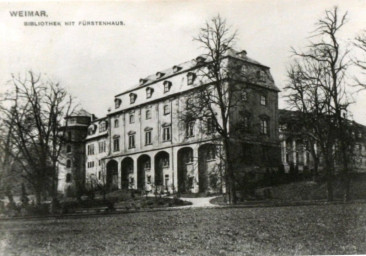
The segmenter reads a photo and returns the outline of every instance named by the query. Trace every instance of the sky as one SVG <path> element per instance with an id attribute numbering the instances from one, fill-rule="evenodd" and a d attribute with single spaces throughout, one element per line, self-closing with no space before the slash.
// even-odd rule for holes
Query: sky
<path id="1" fill-rule="evenodd" d="M 235 49 L 245 49 L 250 57 L 269 67 L 277 85 L 282 91 L 280 95 L 280 108 L 286 108 L 286 103 L 283 97 L 286 93 L 283 89 L 287 82 L 286 73 L 291 61 L 291 47 L 302 50 L 307 46 L 310 34 L 315 29 L 314 25 L 318 19 L 324 16 L 324 11 L 337 5 L 342 13 L 348 10 L 348 22 L 340 35 L 343 42 L 347 43 L 366 28 L 366 0 L 349 0 L 345 1 L 327 0 L 263 0 L 189 1 L 185 0 L 173 1 L 70 1 L 7 2 L 0 0 L 0 93 L 7 89 L 6 83 L 12 74 L 23 74 L 29 70 L 42 74 L 48 78 L 59 82 L 75 97 L 82 108 L 101 117 L 107 113 L 107 109 L 113 105 L 114 96 L 137 84 L 139 79 L 194 58 L 204 52 L 198 43 L 192 40 L 207 20 L 219 14 L 237 31 L 238 37 L 235 45 Z M 354 104 L 350 107 L 355 121 L 366 125 L 366 90 L 356 93 L 357 89 L 352 87 Z M 75 26 L 24 26 L 25 21 L 53 21 L 60 22 L 75 21 Z M 79 21 L 124 21 L 124 26 L 79 26 Z M 46 11 L 47 17 L 12 17 L 9 11 Z"/>

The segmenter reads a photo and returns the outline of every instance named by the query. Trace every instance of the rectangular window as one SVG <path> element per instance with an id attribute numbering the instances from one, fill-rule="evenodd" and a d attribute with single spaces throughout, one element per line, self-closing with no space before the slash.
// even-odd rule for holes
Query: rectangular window
<path id="1" fill-rule="evenodd" d="M 119 121 L 120 120 L 116 119 L 114 121 L 114 127 L 117 128 L 119 127 Z"/>
<path id="2" fill-rule="evenodd" d="M 268 133 L 268 121 L 266 120 L 261 120 L 261 131 L 260 129 L 261 134 L 267 135 Z"/>
<path id="3" fill-rule="evenodd" d="M 152 89 L 151 88 L 147 88 L 146 91 L 146 96 L 147 98 L 151 98 L 152 94 Z"/>
<path id="4" fill-rule="evenodd" d="M 146 115 L 145 116 L 146 120 L 151 119 L 151 110 L 146 110 L 146 114 L 145 112 Z"/>
<path id="5" fill-rule="evenodd" d="M 170 141 L 171 139 L 171 127 L 169 126 L 165 127 L 163 127 L 163 141 Z"/>
<path id="6" fill-rule="evenodd" d="M 260 101 L 261 105 L 266 106 L 267 104 L 267 100 L 265 96 L 261 95 L 260 97 Z"/>
<path id="7" fill-rule="evenodd" d="M 107 127 L 106 123 L 104 120 L 102 123 L 101 121 L 99 128 L 99 132 L 103 132 L 106 131 Z"/>
<path id="8" fill-rule="evenodd" d="M 99 144 L 99 153 L 107 152 L 106 151 L 106 142 L 104 141 L 100 141 Z"/>
<path id="9" fill-rule="evenodd" d="M 115 138 L 113 141 L 113 151 L 116 152 L 120 150 L 119 143 L 119 138 Z"/>
<path id="10" fill-rule="evenodd" d="M 135 114 L 130 114 L 129 119 L 129 123 L 131 124 L 135 122 L 134 115 Z"/>
<path id="11" fill-rule="evenodd" d="M 214 119 L 212 118 L 208 118 L 207 121 L 207 134 L 210 134 L 215 132 L 215 126 Z"/>
<path id="12" fill-rule="evenodd" d="M 131 134 L 130 136 L 129 134 L 129 148 L 132 149 L 130 148 L 135 148 L 135 134 Z"/>
<path id="13" fill-rule="evenodd" d="M 146 131 L 145 134 L 145 144 L 147 145 L 151 145 L 152 144 L 151 141 L 151 131 Z"/>
<path id="14" fill-rule="evenodd" d="M 194 129 L 195 121 L 191 121 L 187 123 L 186 130 L 186 136 L 189 137 L 193 137 L 194 135 Z"/>
<path id="15" fill-rule="evenodd" d="M 169 105 L 164 105 L 164 110 L 163 108 L 164 112 L 163 110 L 164 114 L 165 115 L 166 115 L 170 113 L 170 109 Z"/>
<path id="16" fill-rule="evenodd" d="M 170 88 L 170 84 L 168 83 L 164 83 L 164 93 L 165 93 L 169 92 Z"/>
<path id="17" fill-rule="evenodd" d="M 88 156 L 89 155 L 94 155 L 94 144 L 89 144 L 87 147 Z"/>

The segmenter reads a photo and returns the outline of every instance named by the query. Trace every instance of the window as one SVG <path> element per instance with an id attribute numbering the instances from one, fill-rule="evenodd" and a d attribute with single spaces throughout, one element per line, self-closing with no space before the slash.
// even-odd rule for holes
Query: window
<path id="1" fill-rule="evenodd" d="M 170 141 L 171 139 L 171 128 L 170 126 L 166 126 L 164 127 L 163 128 L 163 141 Z"/>
<path id="2" fill-rule="evenodd" d="M 241 97 L 242 101 L 247 101 L 248 100 L 247 95 L 247 91 L 243 90 L 241 93 Z"/>
<path id="3" fill-rule="evenodd" d="M 102 121 L 99 125 L 99 132 L 103 132 L 106 131 L 107 127 L 107 123 L 104 121 Z"/>
<path id="4" fill-rule="evenodd" d="M 210 118 L 207 119 L 207 124 L 206 122 L 207 128 L 207 134 L 211 134 L 211 133 L 215 132 L 215 126 L 214 119 L 210 117 Z"/>
<path id="5" fill-rule="evenodd" d="M 119 121 L 120 120 L 116 119 L 114 121 L 114 127 L 117 128 L 119 127 Z"/>
<path id="6" fill-rule="evenodd" d="M 135 122 L 134 115 L 135 114 L 130 114 L 129 119 L 129 123 L 131 124 Z"/>
<path id="7" fill-rule="evenodd" d="M 187 74 L 187 83 L 188 85 L 192 85 L 193 84 L 196 77 L 196 75 L 195 74 L 190 72 L 190 73 Z"/>
<path id="8" fill-rule="evenodd" d="M 170 109 L 169 105 L 164 105 L 163 111 L 164 113 L 164 115 L 166 115 L 170 113 Z"/>
<path id="9" fill-rule="evenodd" d="M 150 184 L 151 184 L 151 175 L 148 175 L 147 178 L 147 183 Z"/>
<path id="10" fill-rule="evenodd" d="M 67 145 L 66 150 L 67 153 L 70 153 L 71 151 L 71 145 Z"/>
<path id="11" fill-rule="evenodd" d="M 186 163 L 193 163 L 193 151 L 191 150 L 189 151 L 188 152 L 188 153 L 186 157 Z"/>
<path id="12" fill-rule="evenodd" d="M 99 166 L 101 166 L 102 162 L 102 160 L 99 160 L 98 163 Z"/>
<path id="13" fill-rule="evenodd" d="M 146 170 L 150 170 L 151 168 L 151 164 L 150 160 L 149 160 L 145 162 L 145 168 Z"/>
<path id="14" fill-rule="evenodd" d="M 69 183 L 71 182 L 71 175 L 69 172 L 66 176 L 66 182 Z"/>
<path id="15" fill-rule="evenodd" d="M 152 95 L 154 90 L 153 89 L 148 87 L 147 89 L 146 87 L 146 98 L 151 98 Z"/>
<path id="16" fill-rule="evenodd" d="M 146 110 L 145 114 L 145 118 L 146 120 L 151 119 L 151 110 Z"/>
<path id="17" fill-rule="evenodd" d="M 186 102 L 186 109 L 189 110 L 191 109 L 193 105 L 193 101 L 192 98 L 188 98 Z"/>
<path id="18" fill-rule="evenodd" d="M 70 140 L 72 139 L 72 134 L 69 130 L 67 133 L 67 139 Z"/>
<path id="19" fill-rule="evenodd" d="M 145 134 L 145 145 L 151 145 L 152 144 L 151 141 L 151 131 L 146 131 Z"/>
<path id="20" fill-rule="evenodd" d="M 94 167 L 94 161 L 89 162 L 87 163 L 87 167 L 90 168 Z"/>
<path id="21" fill-rule="evenodd" d="M 66 168 L 71 168 L 71 160 L 68 159 L 66 163 Z"/>
<path id="22" fill-rule="evenodd" d="M 163 158 L 162 162 L 163 162 L 162 166 L 163 164 L 163 168 L 168 168 L 169 166 L 169 159 L 170 158 L 167 157 Z"/>
<path id="23" fill-rule="evenodd" d="M 266 78 L 266 75 L 264 71 L 262 70 L 260 70 L 256 72 L 257 79 L 261 82 L 265 82 Z"/>
<path id="24" fill-rule="evenodd" d="M 113 141 L 113 151 L 116 152 L 120 150 L 119 143 L 119 138 L 114 138 Z"/>
<path id="25" fill-rule="evenodd" d="M 169 92 L 172 84 L 170 81 L 164 81 L 163 86 L 164 84 L 164 93 L 165 93 Z"/>
<path id="26" fill-rule="evenodd" d="M 267 104 L 267 101 L 266 96 L 261 95 L 260 98 L 260 104 L 264 106 L 268 105 Z"/>
<path id="27" fill-rule="evenodd" d="M 100 181 L 101 177 L 101 171 L 99 171 L 98 174 L 98 178 Z"/>
<path id="28" fill-rule="evenodd" d="M 88 156 L 89 155 L 94 155 L 94 144 L 89 144 L 87 147 Z"/>
<path id="29" fill-rule="evenodd" d="M 134 148 L 135 148 L 135 134 L 130 134 L 129 137 L 129 149 Z"/>
<path id="30" fill-rule="evenodd" d="M 195 121 L 191 121 L 187 123 L 186 128 L 186 136 L 189 137 L 193 137 L 194 135 L 194 129 Z"/>
<path id="31" fill-rule="evenodd" d="M 122 102 L 120 99 L 115 99 L 115 109 L 119 108 Z"/>
<path id="32" fill-rule="evenodd" d="M 215 145 L 210 145 L 212 146 L 208 147 L 207 156 L 207 160 L 214 160 L 216 157 L 216 149 Z"/>
<path id="33" fill-rule="evenodd" d="M 99 153 L 107 152 L 106 151 L 106 141 L 101 141 L 98 143 L 99 149 Z"/>
<path id="34" fill-rule="evenodd" d="M 181 70 L 183 68 L 179 66 L 173 66 L 173 72 L 175 73 Z"/>
<path id="35" fill-rule="evenodd" d="M 137 96 L 136 94 L 132 93 L 130 95 L 130 104 L 131 104 L 135 103 Z"/>
<path id="36" fill-rule="evenodd" d="M 260 129 L 260 133 L 266 135 L 268 134 L 268 120 L 266 120 L 262 119 L 261 122 Z"/>

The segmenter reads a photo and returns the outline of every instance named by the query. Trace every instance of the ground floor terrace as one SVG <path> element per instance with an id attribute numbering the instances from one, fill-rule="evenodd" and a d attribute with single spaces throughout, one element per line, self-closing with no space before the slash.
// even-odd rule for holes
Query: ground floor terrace
<path id="1" fill-rule="evenodd" d="M 222 174 L 223 173 L 220 154 L 220 147 L 218 143 L 210 142 L 204 143 L 196 143 L 153 150 L 131 154 L 118 156 L 114 156 L 102 159 L 101 169 L 96 173 L 87 173 L 86 181 L 88 182 L 88 177 L 95 175 L 101 180 L 103 180 L 110 189 L 137 189 L 145 191 L 174 192 L 179 192 L 183 193 L 190 192 L 194 193 L 215 192 L 223 191 Z"/>

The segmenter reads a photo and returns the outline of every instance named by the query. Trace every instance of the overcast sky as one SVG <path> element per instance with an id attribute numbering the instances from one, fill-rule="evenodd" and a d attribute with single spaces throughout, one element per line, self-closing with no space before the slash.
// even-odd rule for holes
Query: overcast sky
<path id="1" fill-rule="evenodd" d="M 237 49 L 245 49 L 250 57 L 270 67 L 277 86 L 282 89 L 286 83 L 286 71 L 290 63 L 291 47 L 302 49 L 306 46 L 310 31 L 314 31 L 314 23 L 324 15 L 324 10 L 338 5 L 341 12 L 349 11 L 348 22 L 344 29 L 342 36 L 343 40 L 351 40 L 366 27 L 366 0 L 354 0 L 340 1 L 330 0 L 318 1 L 304 0 L 240 0 L 235 1 L 132 1 L 110 2 L 54 2 L 12 3 L 0 2 L 0 73 L 1 91 L 5 89 L 4 83 L 9 79 L 11 73 L 22 73 L 30 69 L 36 72 L 45 73 L 54 80 L 59 81 L 71 94 L 77 98 L 83 108 L 99 117 L 106 115 L 108 107 L 112 106 L 115 95 L 138 83 L 138 79 L 154 73 L 158 71 L 191 59 L 203 52 L 192 38 L 207 20 L 218 14 L 227 19 L 228 24 L 238 31 Z M 356 103 L 351 107 L 355 120 L 366 125 L 366 91 L 353 95 Z M 76 21 L 75 27 L 33 27 L 23 26 L 23 21 Z M 27 17 L 20 18 L 10 17 L 9 10 L 45 10 L 49 16 L 37 18 Z M 123 21 L 126 26 L 78 26 L 78 21 Z M 287 105 L 281 99 L 279 107 L 283 108 Z"/>

